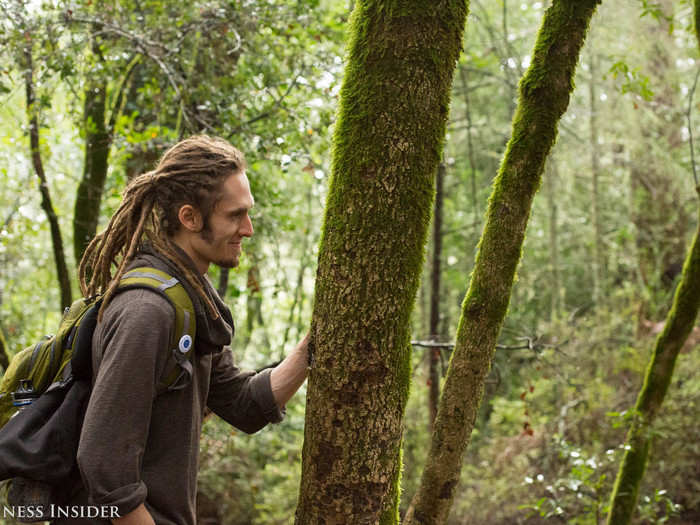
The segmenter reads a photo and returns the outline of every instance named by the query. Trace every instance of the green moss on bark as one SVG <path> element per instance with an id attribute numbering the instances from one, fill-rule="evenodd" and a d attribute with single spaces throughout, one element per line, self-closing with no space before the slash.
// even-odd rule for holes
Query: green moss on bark
<path id="1" fill-rule="evenodd" d="M 445 0 L 436 2 L 367 0 L 358 2 L 352 17 L 346 67 L 333 143 L 332 173 L 320 247 L 312 327 L 314 362 L 309 378 L 301 487 L 295 522 L 303 524 L 397 523 L 402 422 L 410 381 L 410 318 L 424 258 L 424 248 L 434 193 L 434 179 L 444 138 L 452 77 L 461 46 L 467 8 L 465 0 Z"/>
<path id="2" fill-rule="evenodd" d="M 468 293 L 463 303 L 454 352 L 451 359 L 434 429 L 429 455 L 419 488 L 404 524 L 438 524 L 446 522 L 460 474 L 463 454 L 469 440 L 483 392 L 485 378 L 490 368 L 498 335 L 507 310 L 517 265 L 519 261 L 532 201 L 540 183 L 545 160 L 556 138 L 558 121 L 568 106 L 576 66 L 591 17 L 599 0 L 558 0 L 547 11 L 537 37 L 531 65 L 521 82 L 519 102 L 513 121 L 512 134 L 489 201 L 486 224 L 480 242 Z"/>

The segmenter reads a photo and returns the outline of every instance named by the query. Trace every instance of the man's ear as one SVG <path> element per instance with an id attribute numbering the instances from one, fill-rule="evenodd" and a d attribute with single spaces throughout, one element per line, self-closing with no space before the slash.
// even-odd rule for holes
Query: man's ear
<path id="1" fill-rule="evenodd" d="M 182 205 L 178 212 L 178 217 L 181 224 L 185 229 L 191 232 L 197 232 L 201 231 L 203 224 L 202 218 L 200 212 L 196 208 L 189 204 Z"/>

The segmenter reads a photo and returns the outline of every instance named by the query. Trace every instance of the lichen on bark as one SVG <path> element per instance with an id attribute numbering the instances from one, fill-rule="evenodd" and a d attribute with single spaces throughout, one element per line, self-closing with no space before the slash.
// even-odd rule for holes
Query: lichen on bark
<path id="1" fill-rule="evenodd" d="M 347 61 L 333 143 L 332 172 L 320 246 L 312 326 L 313 365 L 309 377 L 301 486 L 295 522 L 300 524 L 397 523 L 402 420 L 410 382 L 410 315 L 419 281 L 434 192 L 434 180 L 444 137 L 452 78 L 461 45 L 467 9 L 466 0 L 443 0 L 438 2 L 365 0 L 357 3 L 351 19 Z"/>
<path id="2" fill-rule="evenodd" d="M 518 104 L 513 121 L 512 134 L 490 197 L 486 223 L 480 242 L 469 288 L 462 306 L 462 314 L 432 437 L 430 451 L 417 493 L 404 520 L 405 524 L 438 524 L 446 522 L 460 474 L 463 454 L 469 440 L 483 392 L 485 378 L 490 368 L 498 335 L 507 310 L 516 268 L 519 261 L 532 201 L 539 186 L 546 158 L 555 140 L 558 122 L 568 106 L 576 66 L 591 17 L 599 0 L 558 0 L 546 11 L 542 25 L 538 33 L 531 65 L 520 83 Z"/>

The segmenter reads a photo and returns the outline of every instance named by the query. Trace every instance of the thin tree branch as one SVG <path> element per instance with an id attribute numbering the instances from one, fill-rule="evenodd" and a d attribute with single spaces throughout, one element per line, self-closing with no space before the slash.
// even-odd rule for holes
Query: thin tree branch
<path id="1" fill-rule="evenodd" d="M 28 31 L 25 35 L 26 40 L 23 52 L 25 62 L 25 78 L 27 113 L 29 124 L 30 147 L 33 166 L 40 181 L 41 205 L 48 217 L 51 233 L 55 261 L 60 288 L 61 311 L 72 303 L 72 295 L 61 234 L 57 216 L 52 203 L 39 147 L 39 124 L 37 104 L 34 91 L 33 74 L 32 39 L 31 35 Z"/>
<path id="2" fill-rule="evenodd" d="M 538 342 L 536 337 L 532 338 L 528 337 L 524 337 L 520 339 L 526 340 L 526 343 L 522 345 L 507 345 L 497 344 L 495 348 L 502 350 L 514 350 L 529 349 L 537 352 L 542 350 L 545 348 L 556 348 L 556 346 Z M 455 344 L 451 342 L 443 343 L 431 340 L 426 341 L 416 340 L 412 340 L 411 345 L 415 347 L 426 348 L 433 348 L 452 349 Z"/>
<path id="3" fill-rule="evenodd" d="M 266 118 L 274 114 L 281 106 L 284 100 L 291 92 L 298 83 L 299 75 L 295 75 L 294 79 L 285 92 L 280 97 L 276 99 L 273 96 L 274 103 L 261 113 L 233 129 L 230 132 L 227 137 L 229 139 L 250 125 L 258 121 Z"/>
<path id="4" fill-rule="evenodd" d="M 10 212 L 7 216 L 3 223 L 0 227 L 0 232 L 4 231 L 10 223 L 15 215 L 18 211 L 21 206 L 21 196 L 18 196 L 15 201 Z"/>
<path id="5" fill-rule="evenodd" d="M 107 126 L 107 131 L 110 135 L 113 133 L 117 118 L 121 115 L 122 111 L 123 100 L 129 84 L 130 78 L 140 61 L 142 55 L 134 54 L 128 64 L 125 72 L 116 94 L 116 98 L 112 108 Z"/>
<path id="6" fill-rule="evenodd" d="M 169 56 L 171 52 L 169 48 L 159 42 L 151 40 L 139 35 L 124 30 L 119 27 L 99 19 L 71 16 L 66 18 L 67 22 L 74 22 L 93 25 L 102 29 L 98 34 L 112 34 L 123 38 L 133 43 L 142 55 L 146 56 L 155 62 L 158 67 L 165 75 L 168 81 L 175 93 L 175 97 L 178 102 L 182 100 L 182 94 L 179 85 L 184 83 L 184 81 L 177 72 L 170 68 L 166 62 L 153 50 L 158 49 L 163 51 L 165 56 Z M 191 125 L 192 117 L 188 114 L 183 105 L 182 113 L 188 125 Z M 206 128 L 212 129 L 207 123 L 196 117 L 194 118 Z"/>

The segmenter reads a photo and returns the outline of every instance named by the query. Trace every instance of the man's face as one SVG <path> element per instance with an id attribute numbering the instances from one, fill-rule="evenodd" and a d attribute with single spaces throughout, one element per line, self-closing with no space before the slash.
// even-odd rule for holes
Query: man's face
<path id="1" fill-rule="evenodd" d="M 253 233 L 253 227 L 248 214 L 254 203 L 247 177 L 244 172 L 239 174 L 228 176 L 223 185 L 221 198 L 216 205 L 208 220 L 208 226 L 196 235 L 191 242 L 195 262 L 206 264 L 213 263 L 221 267 L 232 268 L 238 265 L 241 252 L 241 242 L 243 237 L 251 237 Z"/>

